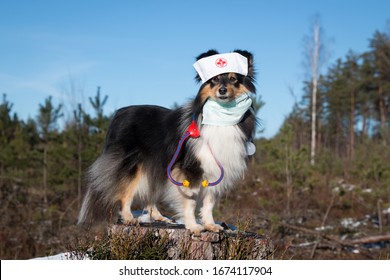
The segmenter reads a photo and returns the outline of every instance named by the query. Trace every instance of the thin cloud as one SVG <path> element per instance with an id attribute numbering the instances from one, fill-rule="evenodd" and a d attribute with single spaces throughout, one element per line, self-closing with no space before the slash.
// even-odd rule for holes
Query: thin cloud
<path id="1" fill-rule="evenodd" d="M 5 73 L 0 73 L 0 83 L 2 84 L 2 88 L 0 88 L 3 92 L 9 92 L 13 94 L 33 93 L 37 93 L 46 96 L 50 95 L 57 98 L 61 98 L 63 97 L 59 86 L 70 74 L 75 77 L 83 75 L 95 67 L 96 67 L 97 63 L 86 62 L 73 65 L 69 67 L 64 67 L 51 71 L 44 72 L 38 73 L 33 76 L 25 77 L 12 75 Z"/>

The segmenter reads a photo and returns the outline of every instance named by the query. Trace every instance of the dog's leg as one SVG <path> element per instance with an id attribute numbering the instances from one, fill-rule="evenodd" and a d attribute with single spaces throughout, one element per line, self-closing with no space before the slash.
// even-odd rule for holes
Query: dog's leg
<path id="1" fill-rule="evenodd" d="M 174 223 L 170 219 L 163 216 L 158 209 L 155 204 L 149 204 L 146 208 L 149 214 L 153 220 L 158 221 L 169 223 Z"/>
<path id="2" fill-rule="evenodd" d="M 200 211 L 200 215 L 202 219 L 205 229 L 209 231 L 218 232 L 223 230 L 223 227 L 215 223 L 212 212 L 215 204 L 215 198 L 212 192 L 206 192 L 203 199 L 203 205 Z"/>
<path id="3" fill-rule="evenodd" d="M 135 190 L 131 190 L 129 186 L 129 189 L 125 196 L 121 201 L 122 206 L 120 214 L 122 218 L 124 224 L 137 224 L 138 222 L 138 220 L 133 216 L 131 211 L 131 207 L 133 200 L 135 192 Z"/>
<path id="4" fill-rule="evenodd" d="M 205 228 L 201 225 L 196 222 L 195 216 L 196 200 L 183 197 L 183 209 L 184 213 L 182 213 L 182 215 L 184 219 L 185 227 L 191 231 L 195 236 L 200 236 L 200 234 Z"/>
<path id="5" fill-rule="evenodd" d="M 138 223 L 138 219 L 134 218 L 131 211 L 131 206 L 135 195 L 137 191 L 142 174 L 139 168 L 137 172 L 135 175 L 136 176 L 129 181 L 131 182 L 127 182 L 127 187 L 125 187 L 125 191 L 122 196 L 121 201 L 121 210 L 120 214 L 125 224 L 136 224 Z"/>

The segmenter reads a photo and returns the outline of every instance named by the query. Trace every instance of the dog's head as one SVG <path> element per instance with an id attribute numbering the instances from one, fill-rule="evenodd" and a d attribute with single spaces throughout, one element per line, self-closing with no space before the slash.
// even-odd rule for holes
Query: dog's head
<path id="1" fill-rule="evenodd" d="M 199 91 L 198 96 L 203 103 L 209 98 L 210 98 L 219 102 L 228 102 L 247 92 L 255 93 L 256 89 L 254 85 L 254 77 L 255 73 L 253 65 L 253 57 L 250 52 L 243 50 L 236 50 L 232 53 L 237 53 L 246 58 L 247 62 L 246 64 L 248 69 L 244 69 L 247 74 L 245 75 L 234 72 L 229 72 L 223 73 L 213 76 L 206 80 L 205 77 L 200 77 L 199 72 L 195 78 L 199 83 L 203 78 L 203 83 Z M 201 54 L 196 59 L 198 61 L 202 59 L 220 54 L 215 50 L 210 50 Z M 215 58 L 211 62 L 222 68 L 230 62 L 221 57 Z"/>

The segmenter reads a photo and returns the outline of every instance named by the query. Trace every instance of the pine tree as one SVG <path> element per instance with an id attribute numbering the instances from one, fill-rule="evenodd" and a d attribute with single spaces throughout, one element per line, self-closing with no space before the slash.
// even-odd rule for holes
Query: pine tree
<path id="1" fill-rule="evenodd" d="M 373 121 L 373 116 L 374 116 L 372 103 L 374 103 L 373 98 L 375 94 L 375 80 L 374 76 L 375 68 L 372 62 L 372 58 L 373 56 L 371 52 L 366 52 L 361 55 L 362 61 L 360 67 L 360 89 L 357 96 L 357 111 L 358 119 L 361 124 L 361 142 L 365 142 L 369 137 L 370 125 Z"/>
<path id="2" fill-rule="evenodd" d="M 103 99 L 100 95 L 101 91 L 101 90 L 100 86 L 99 88 L 98 86 L 96 96 L 93 98 L 89 97 L 90 104 L 91 104 L 95 112 L 95 116 L 96 116 L 94 120 L 92 120 L 92 124 L 95 125 L 98 130 L 103 128 L 104 126 L 105 120 L 103 112 L 103 108 L 108 100 L 108 96 L 106 94 Z"/>
<path id="3" fill-rule="evenodd" d="M 257 116 L 261 109 L 265 104 L 265 103 L 262 99 L 260 95 L 258 95 L 257 98 L 253 98 L 253 105 L 255 116 Z M 264 129 L 261 126 L 261 116 L 260 118 L 260 129 L 256 132 L 258 133 L 262 133 Z"/>
<path id="4" fill-rule="evenodd" d="M 77 137 L 77 183 L 78 203 L 79 209 L 81 205 L 81 199 L 82 171 L 83 173 L 82 168 L 83 159 L 82 155 L 84 130 L 84 118 L 85 114 L 81 104 L 79 102 L 77 109 L 73 111 L 74 118 L 75 124 L 75 130 Z"/>
<path id="5" fill-rule="evenodd" d="M 45 205 L 47 205 L 48 173 L 48 152 L 49 148 L 50 136 L 51 132 L 56 129 L 58 119 L 64 115 L 61 112 L 62 106 L 61 104 L 56 107 L 53 105 L 51 95 L 45 101 L 45 103 L 39 105 L 39 114 L 37 118 L 38 123 L 40 131 L 41 142 L 43 147 L 43 188 L 44 198 L 43 200 Z"/>
<path id="6" fill-rule="evenodd" d="M 357 93 L 360 88 L 360 75 L 359 56 L 350 51 L 346 58 L 346 63 L 345 61 L 344 67 L 346 70 L 344 75 L 346 80 L 347 93 L 349 93 L 350 104 L 349 109 L 349 134 L 348 153 L 349 159 L 352 160 L 354 159 L 355 140 L 356 110 L 357 104 L 356 106 Z"/>
<path id="7" fill-rule="evenodd" d="M 389 123 L 390 103 L 390 39 L 390 35 L 376 31 L 373 37 L 370 41 L 370 45 L 373 56 L 373 62 L 375 66 L 375 71 L 374 75 L 376 82 L 377 89 L 376 104 L 380 126 L 379 132 L 381 136 L 383 145 L 388 143 L 390 139 Z"/>
<path id="8" fill-rule="evenodd" d="M 15 135 L 16 130 L 19 122 L 16 114 L 14 114 L 12 118 L 11 113 L 13 104 L 8 101 L 5 93 L 4 92 L 2 102 L 0 105 L 0 152 L 1 150 L 0 157 L 0 187 L 3 186 L 6 172 L 7 166 L 11 165 L 13 160 L 12 153 L 12 149 L 10 145 Z"/>

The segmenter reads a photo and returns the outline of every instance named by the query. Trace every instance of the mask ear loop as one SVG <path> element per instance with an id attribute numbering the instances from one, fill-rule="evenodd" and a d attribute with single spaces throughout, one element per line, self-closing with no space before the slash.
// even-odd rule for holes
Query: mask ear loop
<path id="1" fill-rule="evenodd" d="M 187 180 L 182 181 L 184 182 L 179 182 L 175 180 L 172 176 L 171 171 L 172 173 L 172 168 L 176 161 L 182 147 L 185 142 L 188 138 L 188 137 L 195 138 L 201 137 L 200 136 L 200 131 L 194 119 L 192 122 L 185 133 L 184 133 L 179 141 L 178 145 L 174 154 L 167 168 L 167 175 L 169 179 L 174 185 L 179 186 L 189 187 L 191 183 Z M 214 182 L 209 182 L 206 180 L 202 181 L 202 186 L 204 187 L 211 186 L 215 186 L 219 184 L 222 180 L 224 176 L 224 170 L 221 163 L 217 160 L 211 149 L 210 145 L 207 143 L 210 151 L 219 168 L 221 172 L 219 179 Z"/>

